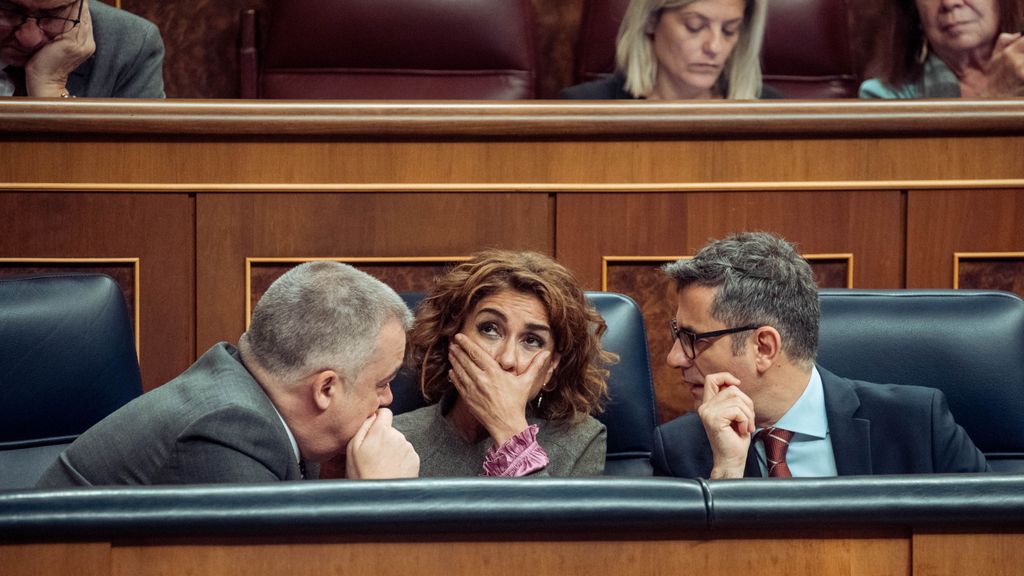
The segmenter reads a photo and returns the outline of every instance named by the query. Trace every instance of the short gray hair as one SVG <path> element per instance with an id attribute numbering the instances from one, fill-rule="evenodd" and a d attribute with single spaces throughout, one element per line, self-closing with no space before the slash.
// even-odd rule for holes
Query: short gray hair
<path id="1" fill-rule="evenodd" d="M 328 261 L 313 261 L 296 266 L 274 281 L 254 308 L 251 325 L 239 342 L 244 353 L 250 353 L 261 367 L 276 377 L 289 382 L 323 369 L 338 369 L 346 382 L 353 382 L 374 351 L 380 331 L 388 322 L 399 321 L 407 332 L 412 326 L 412 316 L 408 307 L 394 290 L 379 280 L 346 264 Z"/>
<path id="2" fill-rule="evenodd" d="M 809 265 L 787 241 L 765 232 L 735 234 L 709 243 L 692 259 L 683 259 L 665 266 L 664 271 L 675 280 L 677 291 L 693 284 L 717 289 L 711 311 L 713 317 L 731 327 L 754 324 L 774 327 L 781 334 L 783 349 L 792 360 L 812 364 L 817 354 L 820 307 L 816 283 Z M 739 354 L 750 333 L 733 336 L 733 353 Z"/>
<path id="3" fill-rule="evenodd" d="M 626 77 L 625 87 L 635 98 L 648 97 L 653 90 L 658 69 L 652 36 L 648 31 L 649 22 L 657 22 L 664 10 L 682 7 L 693 3 L 697 0 L 630 0 L 618 32 L 616 47 L 616 58 L 617 70 Z M 724 67 L 720 80 L 728 80 L 728 99 L 757 99 L 760 95 L 762 76 L 760 61 L 760 54 L 763 42 L 768 0 L 744 0 L 744 18 L 740 31 L 740 36 Z"/>

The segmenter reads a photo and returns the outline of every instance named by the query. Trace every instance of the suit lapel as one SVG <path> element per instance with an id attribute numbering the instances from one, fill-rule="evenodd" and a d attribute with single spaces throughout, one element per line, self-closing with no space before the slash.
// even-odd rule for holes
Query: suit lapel
<path id="1" fill-rule="evenodd" d="M 94 58 L 90 57 L 69 75 L 67 85 L 68 91 L 73 95 L 81 96 L 84 95 L 87 87 L 86 82 L 92 71 Z"/>
<path id="2" fill-rule="evenodd" d="M 855 415 L 860 406 L 860 401 L 849 382 L 817 366 L 822 378 L 825 404 L 828 420 L 830 438 L 836 462 L 838 476 L 867 475 L 872 474 L 872 466 L 870 446 L 870 421 L 863 418 L 856 418 Z"/>
<path id="3" fill-rule="evenodd" d="M 319 479 L 320 469 L 320 465 L 312 462 L 307 461 L 306 466 L 306 480 L 315 480 Z"/>
<path id="4" fill-rule="evenodd" d="M 763 476 L 757 461 L 757 455 L 754 442 L 755 442 L 753 436 L 748 451 L 748 455 L 745 466 L 744 477 L 747 478 L 759 478 Z"/>

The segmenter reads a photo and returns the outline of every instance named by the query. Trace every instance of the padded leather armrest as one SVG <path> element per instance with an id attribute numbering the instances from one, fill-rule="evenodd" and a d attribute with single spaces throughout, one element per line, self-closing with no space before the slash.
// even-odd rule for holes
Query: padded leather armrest
<path id="1" fill-rule="evenodd" d="M 941 475 L 849 477 L 811 479 L 702 481 L 708 494 L 709 522 L 714 528 L 791 527 L 814 527 L 818 528 L 860 525 L 947 528 L 1024 525 L 1024 475 L 1006 474 L 951 474 Z"/>
<path id="2" fill-rule="evenodd" d="M 141 539 L 175 536 L 249 536 L 344 535 L 376 537 L 500 534 L 585 534 L 617 538 L 629 533 L 662 534 L 720 529 L 811 528 L 830 530 L 859 526 L 957 530 L 994 527 L 999 531 L 1024 527 L 1024 476 L 997 474 L 851 477 L 819 479 L 698 481 L 662 478 L 532 479 L 463 479 L 299 482 L 255 485 L 78 488 L 56 491 L 0 491 L 0 542 Z"/>
<path id="3" fill-rule="evenodd" d="M 523 534 L 588 532 L 663 531 L 707 528 L 703 489 L 697 481 L 673 479 L 459 479 L 371 481 L 327 481 L 245 485 L 80 488 L 55 491 L 0 491 L 0 541 L 37 541 L 202 536 L 272 535 L 276 538 L 302 534 L 331 535 L 434 535 L 448 533 L 518 532 Z"/>

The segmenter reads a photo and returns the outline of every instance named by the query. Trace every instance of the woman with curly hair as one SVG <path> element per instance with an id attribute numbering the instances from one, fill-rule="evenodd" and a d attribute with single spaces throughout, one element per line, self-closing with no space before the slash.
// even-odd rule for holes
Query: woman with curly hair
<path id="1" fill-rule="evenodd" d="M 591 415 L 600 411 L 607 396 L 606 367 L 617 358 L 600 347 L 600 337 L 607 325 L 588 303 L 574 276 L 551 258 L 537 253 L 493 250 L 479 252 L 438 279 L 433 289 L 417 307 L 415 326 L 410 336 L 410 360 L 417 370 L 423 395 L 432 405 L 396 417 L 393 424 L 413 445 L 421 459 L 420 476 L 597 476 L 603 472 L 607 430 Z"/>

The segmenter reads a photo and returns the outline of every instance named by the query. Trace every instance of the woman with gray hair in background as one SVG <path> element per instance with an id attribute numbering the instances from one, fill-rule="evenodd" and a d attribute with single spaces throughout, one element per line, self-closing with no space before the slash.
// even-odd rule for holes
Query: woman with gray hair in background
<path id="1" fill-rule="evenodd" d="M 570 99 L 643 99 L 659 100 L 779 98 L 780 94 L 761 85 L 760 53 L 763 40 L 768 0 L 631 0 L 619 29 L 616 47 L 616 73 L 610 77 L 571 87 L 562 92 L 562 97 Z"/>
<path id="2" fill-rule="evenodd" d="M 1024 41 L 1021 31 L 1024 26 L 1024 0 L 884 0 L 880 13 L 879 40 L 875 57 L 879 76 L 862 83 L 859 97 L 893 99 L 1024 96 Z"/>

